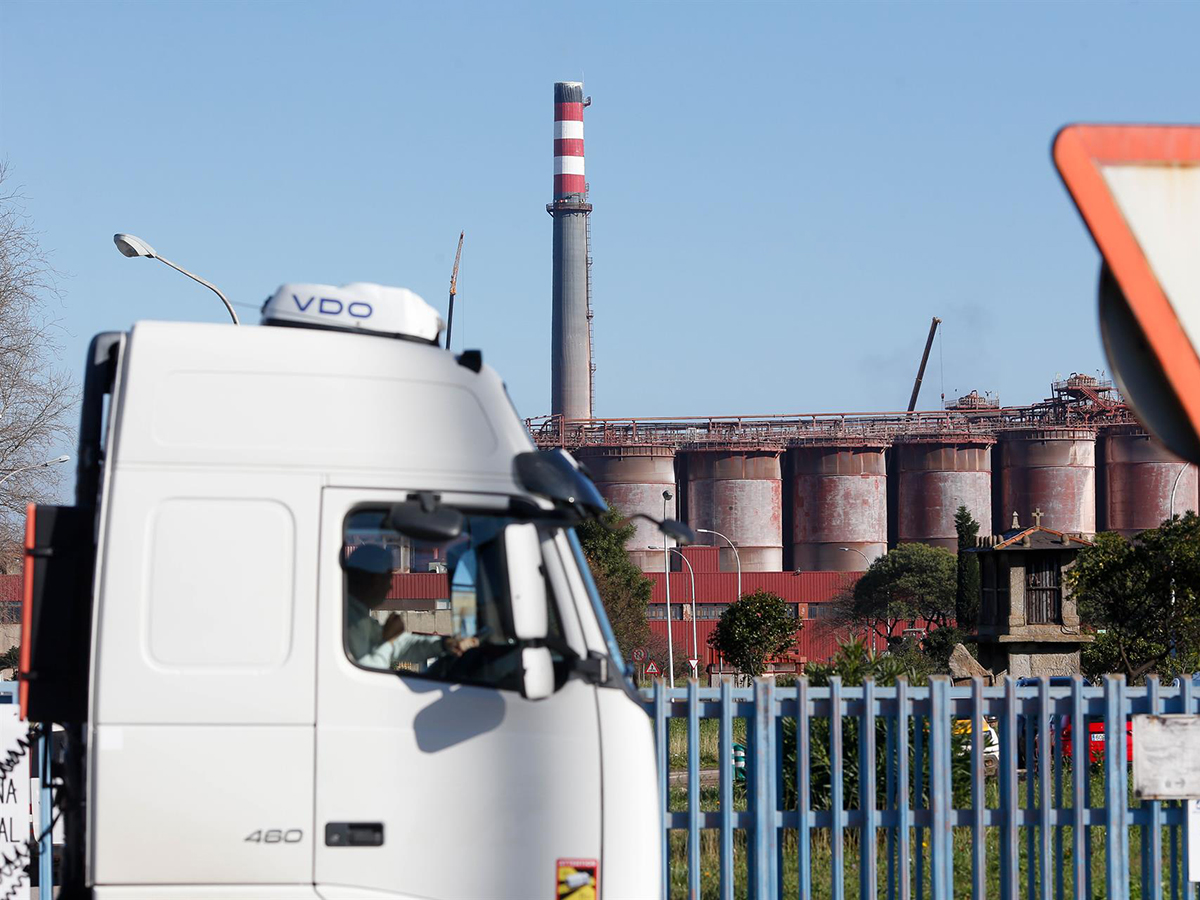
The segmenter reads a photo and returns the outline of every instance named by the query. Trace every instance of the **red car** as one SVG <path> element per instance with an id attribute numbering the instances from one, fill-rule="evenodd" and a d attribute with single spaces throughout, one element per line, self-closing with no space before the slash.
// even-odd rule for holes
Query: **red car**
<path id="1" fill-rule="evenodd" d="M 1087 740 L 1090 759 L 1094 762 L 1100 761 L 1104 758 L 1105 744 L 1104 721 L 1099 719 L 1092 719 L 1087 722 L 1088 729 Z M 1064 757 L 1071 758 L 1073 751 L 1072 723 L 1069 716 L 1060 716 L 1060 720 L 1064 744 L 1062 749 Z M 1132 719 L 1126 718 L 1126 736 L 1127 762 L 1131 762 L 1133 757 Z"/>

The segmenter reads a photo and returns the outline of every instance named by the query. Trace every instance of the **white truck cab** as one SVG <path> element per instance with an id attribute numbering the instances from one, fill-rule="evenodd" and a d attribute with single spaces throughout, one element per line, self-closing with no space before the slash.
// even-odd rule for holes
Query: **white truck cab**
<path id="1" fill-rule="evenodd" d="M 70 734 L 60 793 L 68 824 L 64 896 L 107 898 L 437 898 L 647 898 L 659 895 L 661 832 L 651 722 L 640 707 L 571 525 L 603 506 L 594 485 L 564 456 L 536 452 L 498 377 L 474 351 L 455 356 L 437 344 L 441 320 L 415 293 L 371 285 L 285 285 L 264 306 L 264 327 L 148 322 L 94 339 L 86 374 L 76 506 L 33 508 L 29 517 L 23 701 L 30 720 L 62 723 Z"/>

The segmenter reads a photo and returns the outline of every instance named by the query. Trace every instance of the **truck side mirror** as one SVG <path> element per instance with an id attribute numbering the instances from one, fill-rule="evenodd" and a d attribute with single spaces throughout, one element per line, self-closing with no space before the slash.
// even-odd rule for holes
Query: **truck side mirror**
<path id="1" fill-rule="evenodd" d="M 514 635 L 517 640 L 523 641 L 544 639 L 548 632 L 547 591 L 541 563 L 541 544 L 536 526 L 531 523 L 509 524 L 505 530 L 505 548 Z"/>
<path id="2" fill-rule="evenodd" d="M 538 700 L 551 696 L 555 689 L 555 675 L 552 656 L 548 647 L 526 647 L 521 650 L 521 662 L 522 670 L 521 693 L 525 699 Z"/>

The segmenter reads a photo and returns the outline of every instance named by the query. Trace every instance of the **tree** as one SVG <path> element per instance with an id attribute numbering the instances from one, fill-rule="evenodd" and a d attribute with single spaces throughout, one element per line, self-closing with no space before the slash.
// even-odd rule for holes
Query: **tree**
<path id="1" fill-rule="evenodd" d="M 776 594 L 761 589 L 749 594 L 743 595 L 723 612 L 714 631 L 708 640 L 709 646 L 716 650 L 733 666 L 745 675 L 758 676 L 765 672 L 766 660 L 785 651 L 791 647 L 802 624 L 792 615 L 788 604 Z"/>
<path id="2" fill-rule="evenodd" d="M 955 605 L 957 627 L 966 631 L 972 631 L 977 623 L 981 589 L 980 565 L 976 554 L 964 551 L 975 547 L 980 525 L 972 516 L 965 505 L 960 505 L 955 516 L 955 525 L 958 539 L 957 572 L 957 587 Z"/>
<path id="3" fill-rule="evenodd" d="M 955 617 L 956 562 L 954 554 L 944 549 L 923 544 L 913 543 L 900 545 L 874 561 L 850 591 L 835 601 L 835 619 L 842 624 L 873 631 L 892 643 L 902 636 L 903 629 L 911 623 L 923 620 L 930 629 L 951 626 Z"/>
<path id="4" fill-rule="evenodd" d="M 14 474 L 0 485 L 0 571 L 11 572 L 20 567 L 24 514 L 28 503 L 41 501 L 53 495 L 61 473 L 54 467 L 39 467 L 15 473 L 59 454 L 72 433 L 67 416 L 76 398 L 71 378 L 53 368 L 59 350 L 57 327 L 47 311 L 47 298 L 57 297 L 53 271 L 24 210 L 20 191 L 9 186 L 7 167 L 0 163 L 0 476 Z"/>
<path id="5" fill-rule="evenodd" d="M 1097 641 L 1085 648 L 1082 662 L 1086 673 L 1093 676 L 1108 671 L 1121 671 L 1131 683 L 1154 671 L 1164 675 L 1195 664 L 1200 653 L 1200 518 L 1190 512 L 1165 521 L 1157 528 L 1144 531 L 1131 543 L 1114 532 L 1098 534 L 1094 543 L 1080 551 L 1065 579 L 1077 602 L 1082 620 L 1097 630 Z"/>
<path id="6" fill-rule="evenodd" d="M 650 634 L 647 618 L 647 607 L 652 591 L 652 582 L 630 560 L 624 545 L 634 532 L 634 525 L 623 523 L 622 513 L 611 507 L 600 520 L 588 520 L 577 526 L 576 531 L 606 612 L 623 655 L 628 659 L 633 649 L 647 646 Z"/>

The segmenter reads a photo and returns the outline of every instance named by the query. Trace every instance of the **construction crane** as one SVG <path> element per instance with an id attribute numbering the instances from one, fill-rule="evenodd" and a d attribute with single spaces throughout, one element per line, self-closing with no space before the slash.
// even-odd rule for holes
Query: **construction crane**
<path id="1" fill-rule="evenodd" d="M 446 338 L 446 349 L 451 349 L 451 338 L 453 319 L 454 300 L 456 295 L 456 285 L 465 231 L 459 233 L 460 234 L 450 282 Z"/>
<path id="2" fill-rule="evenodd" d="M 931 349 L 938 326 L 942 320 L 935 316 L 932 320 L 924 350 L 914 384 L 908 407 L 908 412 L 914 411 Z"/>

